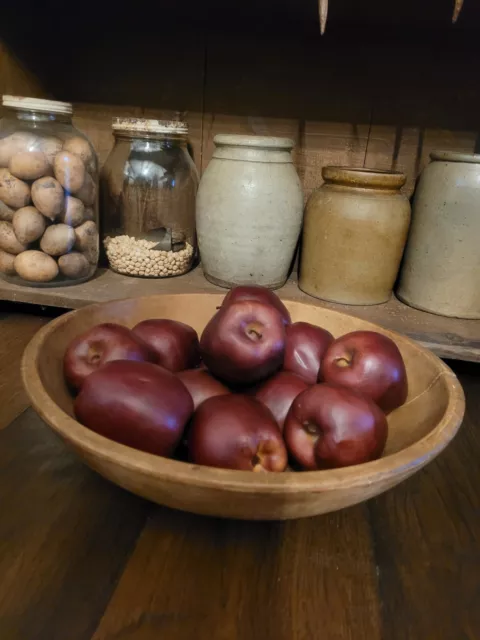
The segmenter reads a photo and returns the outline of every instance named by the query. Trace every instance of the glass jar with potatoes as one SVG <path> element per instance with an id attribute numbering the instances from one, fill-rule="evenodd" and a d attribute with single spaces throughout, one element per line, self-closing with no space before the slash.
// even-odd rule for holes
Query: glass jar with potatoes
<path id="1" fill-rule="evenodd" d="M 88 280 L 97 268 L 99 252 L 98 213 L 98 161 L 93 147 L 87 138 L 72 125 L 72 105 L 68 103 L 13 96 L 2 96 L 3 116 L 0 122 L 0 276 L 7 281 L 28 286 L 54 287 L 75 284 Z"/>

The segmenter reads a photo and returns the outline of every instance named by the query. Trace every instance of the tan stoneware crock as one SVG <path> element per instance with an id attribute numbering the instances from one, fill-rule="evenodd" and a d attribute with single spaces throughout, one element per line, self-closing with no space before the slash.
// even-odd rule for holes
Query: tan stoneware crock
<path id="1" fill-rule="evenodd" d="M 328 166 L 324 168 L 322 173 L 325 183 L 313 193 L 307 204 L 304 223 L 300 269 L 299 286 L 304 292 L 321 299 L 350 305 L 373 305 L 388 302 L 398 272 L 406 240 L 410 221 L 410 205 L 408 199 L 399 191 L 407 179 L 403 173 Z"/>

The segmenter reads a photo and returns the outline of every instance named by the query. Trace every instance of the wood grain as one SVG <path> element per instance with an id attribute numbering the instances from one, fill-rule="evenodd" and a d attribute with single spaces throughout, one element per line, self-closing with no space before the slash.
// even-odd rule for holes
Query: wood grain
<path id="1" fill-rule="evenodd" d="M 290 280 L 277 293 L 283 298 L 306 302 L 322 307 L 341 311 L 378 324 L 409 336 L 431 349 L 439 356 L 480 362 L 480 320 L 462 320 L 438 316 L 411 308 L 394 298 L 385 304 L 374 306 L 347 306 L 321 301 L 304 294 L 297 286 L 296 275 L 292 274 Z M 91 281 L 71 287 L 52 289 L 44 289 L 14 285 L 0 280 L 0 299 L 70 309 L 80 308 L 92 303 L 145 295 L 155 295 L 160 291 L 166 294 L 183 293 L 226 293 L 226 291 L 210 283 L 204 278 L 201 268 L 197 267 L 194 271 L 180 277 L 160 280 L 152 279 L 131 278 L 117 274 L 109 270 L 99 269 Z"/>
<path id="2" fill-rule="evenodd" d="M 380 640 L 380 616 L 376 590 L 376 578 L 368 527 L 362 506 L 338 514 L 285 524 L 277 523 L 245 523 L 203 518 L 157 509 L 145 528 L 93 640 L 156 640 L 161 637 L 176 640 L 195 637 L 199 640 L 246 640 L 252 638 L 275 638 L 279 640 L 308 640 L 319 637 L 335 640 Z"/>
<path id="3" fill-rule="evenodd" d="M 402 2 L 393 12 L 379 0 L 371 0 L 367 7 L 352 0 L 338 0 L 330 6 L 329 27 L 324 39 L 318 34 L 318 2 L 301 3 L 245 0 L 235 5 L 235 21 L 218 2 L 159 3 L 150 8 L 142 29 L 134 29 L 130 12 L 113 13 L 107 8 L 85 0 L 83 13 L 64 31 L 61 12 L 45 12 L 31 0 L 23 4 L 30 18 L 28 30 L 19 12 L 9 7 L 2 14 L 9 46 L 25 61 L 21 65 L 4 62 L 0 70 L 0 82 L 35 95 L 39 91 L 38 82 L 24 69 L 32 68 L 55 97 L 76 102 L 78 124 L 97 144 L 102 163 L 111 147 L 110 115 L 115 114 L 165 117 L 181 110 L 189 121 L 197 168 L 205 170 L 211 155 L 216 132 L 242 132 L 292 136 L 297 143 L 296 160 L 306 197 L 322 182 L 320 170 L 326 163 L 396 169 L 408 172 L 407 194 L 412 194 L 416 178 L 435 146 L 468 151 L 476 144 L 480 90 L 470 79 L 475 76 L 479 58 L 478 39 L 451 26 L 452 0 L 425 0 L 420 13 L 412 0 Z M 480 9 L 473 1 L 461 12 L 461 28 L 473 31 L 479 23 Z M 157 24 L 167 25 L 158 39 Z"/>
<path id="4" fill-rule="evenodd" d="M 20 364 L 24 349 L 32 337 L 42 326 L 48 322 L 48 318 L 39 316 L 3 311 L 0 303 L 0 404 L 1 408 L 0 415 L 0 429 L 8 425 L 28 406 L 29 402 L 24 390 L 20 373 Z"/>
<path id="5" fill-rule="evenodd" d="M 0 96 L 5 94 L 10 95 L 21 95 L 33 97 L 47 97 L 44 88 L 38 80 L 16 57 L 12 51 L 5 43 L 0 40 Z M 0 116 L 2 107 L 0 105 Z"/>
<path id="6" fill-rule="evenodd" d="M 396 40 L 382 43 L 382 55 L 377 56 L 375 72 L 385 80 L 380 85 L 372 87 L 372 113 L 371 128 L 364 165 L 372 168 L 401 170 L 407 174 L 407 183 L 404 190 L 408 195 L 412 195 L 417 177 L 430 160 L 429 155 L 435 149 L 457 150 L 472 153 L 475 148 L 478 135 L 477 116 L 480 97 L 480 92 L 472 90 L 468 80 L 477 65 L 478 51 L 475 46 L 469 47 L 468 41 L 452 49 L 439 46 L 439 41 L 430 33 L 432 54 L 427 54 L 425 48 L 428 35 L 423 42 L 413 38 L 407 47 L 400 46 Z M 455 93 L 455 99 L 448 99 L 446 95 L 447 87 Z M 407 67 L 409 73 L 401 73 Z"/>
<path id="7" fill-rule="evenodd" d="M 353 76 L 350 61 L 339 47 L 332 46 L 327 50 L 316 40 L 306 40 L 299 47 L 285 48 L 281 38 L 270 37 L 265 40 L 255 39 L 245 48 L 240 35 L 223 35 L 209 34 L 206 63 L 205 116 L 202 170 L 206 168 L 214 149 L 213 138 L 217 133 L 239 133 L 291 137 L 295 142 L 294 160 L 304 188 L 305 198 L 322 183 L 321 168 L 327 164 L 333 164 L 362 166 L 365 158 L 371 113 L 371 98 L 365 83 L 365 75 L 362 71 Z M 312 79 L 318 74 L 322 76 L 322 86 L 329 87 L 326 95 Z M 328 54 L 337 61 L 334 67 L 328 63 Z M 354 103 L 349 98 L 353 90 L 356 96 Z"/>
<path id="8" fill-rule="evenodd" d="M 294 48 L 283 48 L 283 37 L 253 38 L 246 50 L 241 35 L 198 31 L 189 43 L 185 55 L 192 67 L 187 76 L 173 73 L 169 66 L 167 75 L 162 77 L 162 88 L 150 84 L 154 61 L 148 57 L 148 67 L 142 70 L 143 85 L 129 62 L 120 83 L 114 55 L 105 58 L 101 73 L 111 73 L 108 84 L 95 85 L 90 74 L 85 78 L 85 61 L 76 61 L 77 85 L 58 88 L 62 98 L 75 100 L 75 124 L 93 140 L 102 165 L 112 145 L 111 118 L 116 115 L 168 118 L 182 112 L 190 125 L 190 138 L 198 171 L 204 171 L 213 153 L 213 138 L 218 132 L 289 136 L 296 142 L 294 160 L 302 182 L 306 199 L 322 183 L 321 168 L 326 165 L 361 166 L 380 169 L 396 169 L 407 173 L 406 195 L 412 195 L 416 179 L 429 160 L 429 153 L 437 148 L 472 152 L 477 145 L 476 118 L 480 100 L 480 93 L 469 80 L 475 72 L 479 52 L 458 46 L 445 53 L 434 38 L 410 42 L 408 48 L 399 41 L 373 41 L 359 51 L 352 42 L 306 38 Z M 445 86 L 455 86 L 456 100 L 445 101 Z M 170 40 L 156 54 L 168 60 Z M 188 100 L 182 83 L 189 81 L 191 88 Z M 102 104 L 107 98 L 118 104 Z M 412 73 L 403 74 L 406 64 Z M 440 64 L 442 75 L 436 71 Z"/>
<path id="9" fill-rule="evenodd" d="M 0 502 L 3 516 L 0 520 L 0 637 L 5 640 L 86 640 L 92 636 L 144 522 L 148 505 L 101 479 L 79 462 L 47 428 L 32 410 L 28 410 L 0 434 Z"/>
<path id="10" fill-rule="evenodd" d="M 438 640 L 477 640 L 480 632 L 480 574 L 472 568 L 480 566 L 480 467 L 478 463 L 480 448 L 480 380 L 478 367 L 465 371 L 466 367 L 459 364 L 458 368 L 467 396 L 467 414 L 462 428 L 450 447 L 438 460 L 395 491 L 373 500 L 369 506 L 374 534 L 376 563 L 380 567 L 379 576 L 380 597 L 385 604 L 382 609 L 383 637 L 393 640 L 403 640 L 407 638 L 434 638 Z M 403 611 L 399 625 L 398 611 Z"/>

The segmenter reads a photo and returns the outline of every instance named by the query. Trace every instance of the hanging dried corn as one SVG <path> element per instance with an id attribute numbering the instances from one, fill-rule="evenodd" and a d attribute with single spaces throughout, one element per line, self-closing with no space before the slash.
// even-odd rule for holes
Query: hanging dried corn
<path id="1" fill-rule="evenodd" d="M 328 0 L 319 0 L 319 12 L 320 24 L 321 34 L 323 35 L 325 32 L 328 13 Z M 459 1 L 463 1 L 461 0 L 456 0 Z"/>
<path id="2" fill-rule="evenodd" d="M 455 0 L 454 13 L 453 12 L 452 23 L 456 23 L 457 20 L 462 9 L 464 0 Z"/>

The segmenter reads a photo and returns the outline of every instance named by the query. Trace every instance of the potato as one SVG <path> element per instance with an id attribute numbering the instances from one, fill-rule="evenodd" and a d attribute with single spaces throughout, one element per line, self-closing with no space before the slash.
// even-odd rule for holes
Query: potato
<path id="1" fill-rule="evenodd" d="M 20 243 L 27 244 L 38 240 L 43 234 L 47 224 L 44 216 L 33 206 L 28 206 L 17 210 L 14 215 L 12 225 L 16 236 Z"/>
<path id="2" fill-rule="evenodd" d="M 46 229 L 40 242 L 40 248 L 46 253 L 53 256 L 59 256 L 69 252 L 75 243 L 76 238 L 74 229 L 66 224 L 61 223 L 50 226 Z"/>
<path id="3" fill-rule="evenodd" d="M 11 157 L 17 153 L 22 152 L 38 150 L 39 139 L 36 135 L 26 132 L 16 132 L 0 140 L 0 167 L 8 167 Z"/>
<path id="4" fill-rule="evenodd" d="M 86 277 L 89 273 L 92 267 L 88 261 L 84 254 L 74 251 L 60 257 L 58 261 L 58 265 L 61 273 L 68 278 L 73 279 Z"/>
<path id="5" fill-rule="evenodd" d="M 51 170 L 47 158 L 43 152 L 39 151 L 34 151 L 30 152 L 20 152 L 13 155 L 10 160 L 9 165 L 9 170 L 12 175 L 23 180 L 35 180 L 48 174 Z"/>
<path id="6" fill-rule="evenodd" d="M 86 170 L 83 162 L 78 156 L 63 150 L 55 156 L 54 163 L 54 173 L 56 178 L 66 191 L 75 194 L 81 189 L 85 181 Z"/>
<path id="7" fill-rule="evenodd" d="M 33 282 L 48 282 L 54 279 L 58 274 L 58 266 L 55 260 L 51 257 L 40 251 L 32 250 L 28 250 L 16 256 L 14 263 L 15 270 L 18 275 L 25 280 Z"/>
<path id="8" fill-rule="evenodd" d="M 91 207 L 86 207 L 84 211 L 84 220 L 87 221 L 95 221 L 95 213 L 93 208 Z M 0 213 L 0 218 L 1 216 L 1 211 Z"/>
<path id="9" fill-rule="evenodd" d="M 94 153 L 92 147 L 86 139 L 81 137 L 75 137 L 66 141 L 63 146 L 63 150 L 75 155 L 79 157 L 90 171 L 95 170 L 96 165 Z"/>
<path id="10" fill-rule="evenodd" d="M 60 221 L 74 227 L 79 226 L 85 219 L 85 207 L 82 201 L 75 197 L 71 196 L 66 196 L 65 201 L 65 208 L 59 218 Z"/>
<path id="11" fill-rule="evenodd" d="M 86 173 L 85 177 L 85 181 L 81 189 L 75 194 L 77 198 L 81 199 L 85 206 L 89 207 L 95 204 L 96 196 L 96 186 L 94 181 L 90 174 Z"/>
<path id="12" fill-rule="evenodd" d="M 99 238 L 96 224 L 92 221 L 87 221 L 75 229 L 76 242 L 75 243 L 75 248 L 85 254 L 86 257 L 90 264 L 96 264 L 98 260 L 99 248 Z"/>
<path id="13" fill-rule="evenodd" d="M 0 220 L 2 220 L 10 222 L 12 221 L 15 210 L 6 205 L 5 203 L 0 200 Z"/>
<path id="14" fill-rule="evenodd" d="M 26 250 L 27 246 L 19 242 L 14 232 L 13 227 L 11 223 L 4 221 L 0 221 L 0 249 L 12 254 L 18 254 Z"/>
<path id="15" fill-rule="evenodd" d="M 6 169 L 0 169 L 0 198 L 6 205 L 16 209 L 28 205 L 30 201 L 30 189 L 29 185 L 14 176 Z"/>
<path id="16" fill-rule="evenodd" d="M 64 210 L 64 192 L 59 182 L 54 177 L 43 177 L 33 183 L 31 193 L 33 202 L 35 206 L 43 215 L 52 220 L 54 220 Z"/>
<path id="17" fill-rule="evenodd" d="M 9 253 L 2 250 L 0 250 L 0 273 L 7 275 L 12 275 L 16 274 L 14 266 L 15 255 Z"/>
<path id="18" fill-rule="evenodd" d="M 50 165 L 53 167 L 54 160 L 56 155 L 61 151 L 63 142 L 57 138 L 52 136 L 52 137 L 39 138 L 39 148 L 45 155 Z"/>

